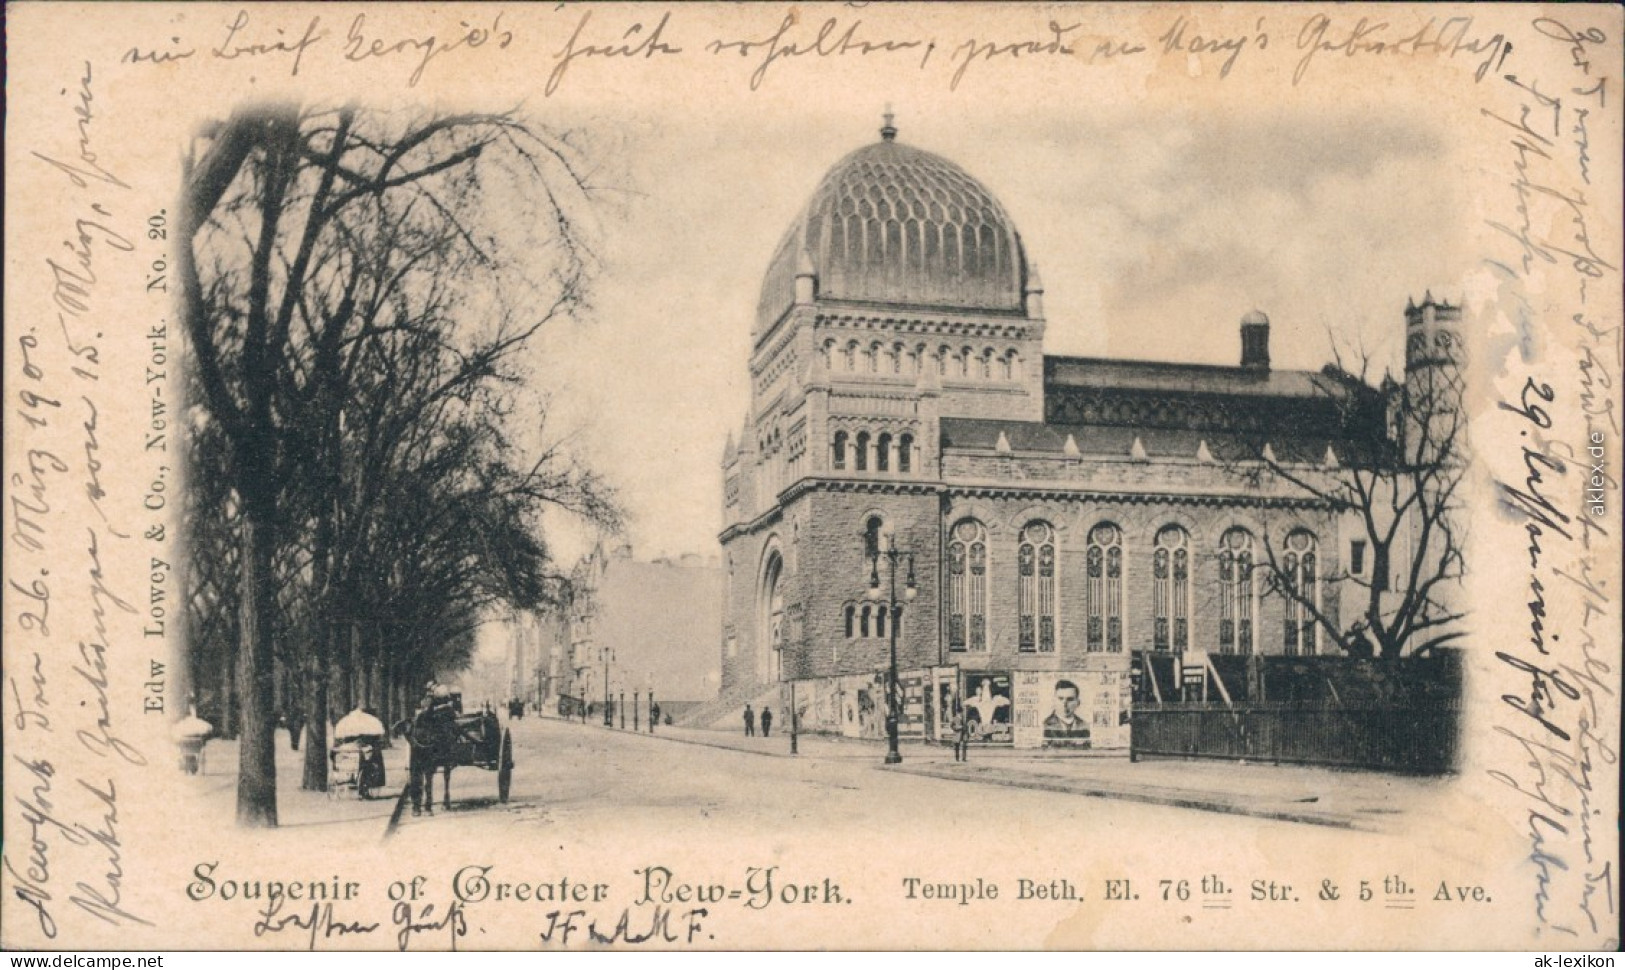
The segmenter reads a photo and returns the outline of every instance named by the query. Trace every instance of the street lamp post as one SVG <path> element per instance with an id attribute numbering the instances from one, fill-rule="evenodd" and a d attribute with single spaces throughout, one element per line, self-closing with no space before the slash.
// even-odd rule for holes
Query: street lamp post
<path id="1" fill-rule="evenodd" d="M 898 562 L 906 558 L 908 565 L 904 601 L 912 601 L 918 594 L 914 572 L 914 557 L 911 551 L 898 549 L 893 536 L 887 536 L 885 549 L 877 547 L 870 551 L 871 573 L 867 595 L 871 601 L 880 601 L 882 594 L 878 567 L 882 558 L 887 562 L 889 582 L 886 606 L 889 617 L 889 665 L 887 691 L 888 705 L 886 725 L 887 730 L 888 750 L 884 760 L 886 764 L 899 764 L 902 760 L 899 748 L 899 722 L 901 714 L 901 701 L 897 662 L 897 628 L 902 612 L 897 596 L 896 582 Z"/>
<path id="2" fill-rule="evenodd" d="M 605 692 L 604 703 L 604 727 L 613 728 L 613 716 L 612 699 L 609 675 L 609 666 L 613 652 L 612 648 L 605 646 L 601 650 L 604 667 L 604 688 Z"/>
<path id="3" fill-rule="evenodd" d="M 624 730 L 626 726 L 626 714 L 624 698 L 624 690 L 621 690 L 618 694 L 619 722 L 620 729 Z"/>
<path id="4" fill-rule="evenodd" d="M 633 716 L 633 729 L 636 734 L 641 731 L 640 720 L 640 691 L 635 688 L 634 693 Z"/>

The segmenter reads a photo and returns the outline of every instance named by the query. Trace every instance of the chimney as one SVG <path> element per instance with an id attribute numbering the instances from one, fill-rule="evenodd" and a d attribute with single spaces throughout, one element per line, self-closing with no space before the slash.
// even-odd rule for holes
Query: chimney
<path id="1" fill-rule="evenodd" d="M 1254 310 L 1242 317 L 1240 329 L 1242 344 L 1241 367 L 1269 370 L 1269 319 L 1262 311 Z"/>

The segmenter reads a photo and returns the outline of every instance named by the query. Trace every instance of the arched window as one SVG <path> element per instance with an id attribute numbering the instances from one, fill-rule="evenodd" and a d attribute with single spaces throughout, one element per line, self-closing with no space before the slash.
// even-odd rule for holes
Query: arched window
<path id="1" fill-rule="evenodd" d="M 833 437 L 833 459 L 832 463 L 835 470 L 842 470 L 846 467 L 848 434 L 844 431 L 837 431 Z"/>
<path id="2" fill-rule="evenodd" d="M 993 351 L 991 347 L 984 350 L 980 360 L 980 369 L 979 376 L 984 379 L 991 379 L 993 375 L 992 372 Z"/>
<path id="3" fill-rule="evenodd" d="M 870 347 L 866 355 L 867 368 L 870 373 L 878 373 L 880 368 L 880 360 L 882 356 L 882 348 L 880 343 L 874 342 Z"/>
<path id="4" fill-rule="evenodd" d="M 872 609 L 872 604 L 866 603 L 861 607 L 860 624 L 860 636 L 865 638 L 870 637 Z"/>
<path id="5" fill-rule="evenodd" d="M 876 454 L 875 469 L 880 472 L 890 471 L 890 453 L 892 445 L 892 436 L 888 433 L 883 433 L 878 436 L 876 444 Z"/>
<path id="6" fill-rule="evenodd" d="M 1000 379 L 1007 381 L 1012 379 L 1012 360 L 1014 352 L 1010 351 L 999 359 L 999 375 Z"/>
<path id="7" fill-rule="evenodd" d="M 963 348 L 957 358 L 957 372 L 959 377 L 969 377 L 971 374 L 971 368 L 974 355 L 973 349 L 967 346 Z"/>
<path id="8" fill-rule="evenodd" d="M 855 440 L 854 471 L 868 471 L 868 453 L 870 445 L 870 436 L 867 431 L 857 433 Z"/>
<path id="9" fill-rule="evenodd" d="M 857 341 L 849 341 L 845 349 L 844 356 L 844 369 L 849 372 L 856 370 L 856 358 L 858 346 Z"/>
<path id="10" fill-rule="evenodd" d="M 1317 558 L 1318 542 L 1313 534 L 1299 529 L 1288 535 L 1283 563 L 1283 579 L 1287 588 L 1284 637 L 1285 653 L 1289 655 L 1302 654 L 1311 655 L 1316 653 L 1317 627 L 1315 616 L 1320 607 Z"/>
<path id="11" fill-rule="evenodd" d="M 1219 557 L 1220 583 L 1220 653 L 1251 654 L 1253 647 L 1254 589 L 1253 575 L 1254 553 L 1253 536 L 1243 528 L 1229 529 L 1221 539 Z"/>
<path id="12" fill-rule="evenodd" d="M 1179 526 L 1169 525 L 1156 534 L 1153 564 L 1153 596 L 1155 612 L 1154 648 L 1160 651 L 1184 652 L 1189 646 L 1190 586 L 1189 579 L 1189 541 L 1187 533 Z"/>
<path id="13" fill-rule="evenodd" d="M 986 528 L 975 519 L 966 519 L 955 525 L 951 534 L 948 552 L 949 624 L 949 649 L 956 651 L 983 651 L 987 649 L 986 629 L 988 556 Z"/>
<path id="14" fill-rule="evenodd" d="M 1086 639 L 1088 652 L 1122 652 L 1122 534 L 1118 526 L 1103 522 L 1089 532 L 1086 556 L 1086 608 L 1087 622 Z"/>
<path id="15" fill-rule="evenodd" d="M 912 435 L 904 433 L 899 439 L 898 468 L 899 473 L 911 473 L 912 453 L 914 440 Z"/>
<path id="16" fill-rule="evenodd" d="M 893 374 L 902 374 L 904 370 L 905 348 L 901 343 L 895 343 L 892 348 L 890 358 L 892 367 L 891 368 Z"/>
<path id="17" fill-rule="evenodd" d="M 875 624 L 874 628 L 875 636 L 884 638 L 887 634 L 887 616 L 888 610 L 886 605 L 878 603 L 874 605 L 874 618 Z"/>
<path id="18" fill-rule="evenodd" d="M 834 350 L 836 342 L 832 339 L 827 339 L 822 346 L 823 363 L 826 370 L 833 369 L 834 363 Z"/>
<path id="19" fill-rule="evenodd" d="M 844 608 L 844 626 L 846 638 L 850 639 L 854 637 L 855 633 L 856 613 L 856 605 L 852 603 L 847 603 Z"/>
<path id="20" fill-rule="evenodd" d="M 1055 605 L 1057 597 L 1057 578 L 1054 529 L 1046 522 L 1032 522 L 1024 528 L 1018 550 L 1019 582 L 1018 600 L 1019 612 L 1019 649 L 1023 652 L 1053 652 L 1055 648 Z"/>
<path id="21" fill-rule="evenodd" d="M 939 376 L 948 376 L 950 363 L 952 356 L 952 350 L 945 345 L 939 348 L 937 364 L 938 368 Z"/>
<path id="22" fill-rule="evenodd" d="M 865 523 L 864 535 L 865 547 L 865 563 L 867 564 L 874 560 L 881 550 L 882 537 L 884 533 L 884 523 L 880 515 L 869 516 Z"/>

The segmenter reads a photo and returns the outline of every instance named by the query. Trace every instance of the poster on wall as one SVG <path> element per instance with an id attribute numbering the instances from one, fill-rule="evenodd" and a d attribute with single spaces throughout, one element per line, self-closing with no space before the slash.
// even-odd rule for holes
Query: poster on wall
<path id="1" fill-rule="evenodd" d="M 933 712 L 931 736 L 940 741 L 952 741 L 953 737 L 954 712 L 959 699 L 958 684 L 959 672 L 957 667 L 932 668 L 931 675 L 931 695 Z"/>
<path id="2" fill-rule="evenodd" d="M 899 723 L 899 736 L 904 739 L 921 740 L 927 736 L 928 726 L 928 706 L 926 702 L 927 670 L 900 671 L 899 682 L 902 698 L 902 711 Z"/>
<path id="3" fill-rule="evenodd" d="M 966 718 L 969 723 L 969 738 L 972 743 L 987 744 L 1010 744 L 1012 740 L 1012 700 L 1011 675 L 1006 672 L 967 672 L 964 677 L 965 699 L 963 703 Z"/>
<path id="4" fill-rule="evenodd" d="M 1126 674 L 1115 671 L 1022 671 L 1015 674 L 1014 746 L 1022 748 L 1120 749 L 1128 746 L 1129 695 L 1125 692 L 1130 680 Z"/>

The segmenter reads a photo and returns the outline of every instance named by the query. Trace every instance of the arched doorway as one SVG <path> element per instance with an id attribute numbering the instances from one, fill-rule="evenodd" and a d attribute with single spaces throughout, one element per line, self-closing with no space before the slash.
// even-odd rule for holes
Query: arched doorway
<path id="1" fill-rule="evenodd" d="M 761 614 L 757 669 L 758 678 L 765 683 L 779 682 L 782 668 L 782 650 L 784 638 L 785 607 L 783 585 L 783 558 L 776 549 L 769 553 L 763 570 L 759 601 Z"/>

